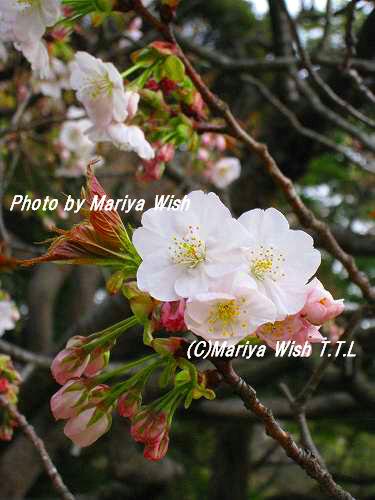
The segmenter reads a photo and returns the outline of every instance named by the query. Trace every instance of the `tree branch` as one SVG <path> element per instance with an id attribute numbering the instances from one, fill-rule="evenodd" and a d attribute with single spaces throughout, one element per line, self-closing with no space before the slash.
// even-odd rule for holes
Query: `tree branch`
<path id="1" fill-rule="evenodd" d="M 24 415 L 19 412 L 16 407 L 12 406 L 0 395 L 0 405 L 7 409 L 7 410 L 17 422 L 21 429 L 33 444 L 39 455 L 43 463 L 46 472 L 51 480 L 52 484 L 62 500 L 74 500 L 75 498 L 66 486 L 51 459 L 42 440 L 37 435 L 34 429 L 27 421 Z"/>
<path id="2" fill-rule="evenodd" d="M 334 481 L 331 475 L 322 467 L 317 458 L 308 451 L 299 447 L 290 434 L 285 431 L 276 420 L 273 415 L 271 410 L 264 406 L 257 397 L 255 389 L 246 383 L 234 370 L 230 362 L 218 359 L 212 361 L 225 381 L 242 400 L 245 406 L 257 416 L 262 422 L 265 428 L 266 434 L 279 443 L 289 457 L 295 461 L 302 468 L 306 471 L 309 476 L 316 480 L 325 492 L 333 498 L 341 500 L 355 500 L 352 496 Z"/>

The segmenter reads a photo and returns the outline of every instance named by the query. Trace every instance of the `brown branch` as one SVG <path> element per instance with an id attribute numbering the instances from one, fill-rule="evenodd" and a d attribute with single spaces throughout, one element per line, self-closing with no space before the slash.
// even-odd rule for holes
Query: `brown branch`
<path id="1" fill-rule="evenodd" d="M 242 400 L 245 406 L 257 416 L 262 422 L 265 428 L 266 434 L 273 438 L 284 450 L 287 455 L 305 470 L 308 475 L 317 481 L 324 491 L 333 498 L 344 500 L 354 500 L 353 497 L 334 481 L 331 475 L 320 464 L 317 458 L 308 451 L 299 447 L 290 434 L 285 431 L 276 420 L 273 415 L 271 410 L 263 405 L 257 397 L 256 391 L 241 378 L 234 370 L 230 362 L 217 359 L 212 361 L 225 381 Z"/>
<path id="2" fill-rule="evenodd" d="M 321 361 L 303 388 L 295 399 L 296 403 L 301 407 L 304 407 L 316 390 L 322 379 L 326 370 L 335 358 L 333 355 L 336 348 L 335 343 L 327 350 L 327 354 Z M 350 339 L 363 316 L 363 309 L 359 308 L 352 316 L 349 321 L 343 334 L 339 340 L 346 340 Z"/>
<path id="3" fill-rule="evenodd" d="M 292 35 L 296 43 L 298 53 L 304 66 L 312 80 L 315 84 L 332 102 L 346 113 L 360 121 L 371 128 L 375 128 L 375 121 L 369 118 L 355 108 L 349 103 L 336 94 L 333 90 L 320 76 L 314 67 L 311 61 L 308 53 L 305 49 L 301 41 L 296 23 L 290 14 L 284 0 L 281 0 L 281 6 L 287 17 Z"/>
<path id="4" fill-rule="evenodd" d="M 228 105 L 210 91 L 194 68 L 177 42 L 170 27 L 161 23 L 149 13 L 140 0 L 133 0 L 133 9 L 163 34 L 167 40 L 176 43 L 178 54 L 185 66 L 186 70 L 196 87 L 211 110 L 215 112 L 225 120 L 233 135 L 243 142 L 259 159 L 270 176 L 282 190 L 289 203 L 298 217 L 302 225 L 313 230 L 318 233 L 324 247 L 343 264 L 351 279 L 360 289 L 369 302 L 375 303 L 375 292 L 366 276 L 358 268 L 352 256 L 346 253 L 338 243 L 327 225 L 315 217 L 312 211 L 307 208 L 298 194 L 291 179 L 284 175 L 268 150 L 266 145 L 258 142 L 244 130 L 233 115 Z"/>
<path id="5" fill-rule="evenodd" d="M 370 90 L 364 82 L 363 78 L 361 77 L 356 69 L 352 68 L 347 72 L 348 75 L 353 81 L 356 85 L 358 89 L 361 93 L 371 104 L 375 104 L 375 97 L 374 93 Z"/>
<path id="6" fill-rule="evenodd" d="M 304 447 L 310 450 L 319 462 L 323 469 L 327 469 L 324 461 L 318 449 L 315 444 L 308 425 L 306 417 L 305 408 L 297 403 L 288 386 L 284 383 L 280 383 L 279 385 L 286 397 L 294 414 L 300 429 L 301 438 L 301 442 Z"/>
<path id="7" fill-rule="evenodd" d="M 234 59 L 220 52 L 197 45 L 189 39 L 177 33 L 176 37 L 181 46 L 198 57 L 224 70 L 239 72 L 254 71 L 288 71 L 291 67 L 295 67 L 299 68 L 303 67 L 301 60 L 293 56 L 285 56 L 265 58 L 238 58 Z M 314 65 L 338 69 L 342 68 L 343 64 L 343 60 L 325 56 L 318 55 L 316 56 L 311 56 L 311 60 Z M 359 59 L 352 59 L 351 67 L 372 73 L 375 72 L 375 62 L 371 60 Z"/>
<path id="8" fill-rule="evenodd" d="M 242 80 L 255 86 L 262 96 L 268 100 L 288 121 L 297 132 L 304 136 L 309 138 L 314 141 L 325 146 L 341 155 L 349 162 L 358 166 L 371 173 L 375 173 L 375 162 L 370 162 L 364 157 L 349 148 L 336 143 L 325 136 L 315 131 L 304 126 L 300 121 L 296 114 L 292 111 L 258 79 L 249 75 L 243 75 Z"/>
<path id="9" fill-rule="evenodd" d="M 345 31 L 346 54 L 344 62 L 344 68 L 349 70 L 351 63 L 352 58 L 355 54 L 355 44 L 356 42 L 353 27 L 355 19 L 355 14 L 356 6 L 359 0 L 351 0 L 347 8 L 347 17 Z"/>
<path id="10" fill-rule="evenodd" d="M 26 363 L 30 363 L 33 365 L 46 369 L 50 368 L 53 359 L 43 355 L 37 354 L 14 345 L 4 340 L 0 339 L 0 352 L 6 353 L 19 361 Z"/>
<path id="11" fill-rule="evenodd" d="M 321 51 L 324 51 L 326 47 L 329 40 L 332 24 L 332 0 L 327 0 L 326 4 L 325 21 L 323 34 L 317 49 L 317 53 Z"/>
<path id="12" fill-rule="evenodd" d="M 43 463 L 45 471 L 51 480 L 52 484 L 62 500 L 74 500 L 75 498 L 66 486 L 51 459 L 42 440 L 39 438 L 34 429 L 27 421 L 24 415 L 19 412 L 16 407 L 11 405 L 0 395 L 0 405 L 7 409 L 7 410 L 16 421 L 24 433 L 32 443 L 37 451 Z"/>

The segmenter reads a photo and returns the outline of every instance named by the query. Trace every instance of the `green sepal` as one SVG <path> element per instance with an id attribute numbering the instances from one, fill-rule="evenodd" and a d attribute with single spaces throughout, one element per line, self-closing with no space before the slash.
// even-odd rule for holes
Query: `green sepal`
<path id="1" fill-rule="evenodd" d="M 154 339 L 153 334 L 154 329 L 153 326 L 153 322 L 149 320 L 147 320 L 144 325 L 143 336 L 143 343 L 148 346 L 151 346 Z"/>
<path id="2" fill-rule="evenodd" d="M 159 381 L 159 385 L 162 389 L 169 385 L 170 381 L 171 381 L 175 374 L 176 368 L 176 364 L 174 360 L 170 360 L 166 365 L 160 376 Z"/>

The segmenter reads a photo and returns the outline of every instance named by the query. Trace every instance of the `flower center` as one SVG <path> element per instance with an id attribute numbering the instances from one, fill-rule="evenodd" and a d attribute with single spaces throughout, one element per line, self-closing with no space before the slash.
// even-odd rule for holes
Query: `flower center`
<path id="1" fill-rule="evenodd" d="M 40 3 L 40 0 L 17 0 L 16 3 L 21 7 L 24 9 L 31 6 L 36 5 Z"/>
<path id="2" fill-rule="evenodd" d="M 208 325 L 208 332 L 212 334 L 215 333 L 224 336 L 245 335 L 248 329 L 248 322 L 246 319 L 247 310 L 242 307 L 246 305 L 247 301 L 243 296 L 242 298 L 218 303 L 211 307 L 207 321 Z"/>
<path id="3" fill-rule="evenodd" d="M 275 341 L 279 340 L 285 337 L 289 338 L 293 335 L 294 331 L 293 322 L 291 318 L 287 317 L 284 321 L 278 321 L 274 323 L 267 323 L 263 325 L 259 328 L 259 333 L 264 336 Z"/>
<path id="4" fill-rule="evenodd" d="M 111 96 L 112 94 L 114 85 L 109 76 L 107 72 L 106 74 L 98 77 L 88 78 L 86 84 L 87 90 L 91 98 L 95 99 L 103 95 L 106 96 Z"/>
<path id="5" fill-rule="evenodd" d="M 199 226 L 194 226 L 190 225 L 185 235 L 181 238 L 174 236 L 172 240 L 172 243 L 169 248 L 171 258 L 174 263 L 183 265 L 188 268 L 193 269 L 197 267 L 201 263 L 205 261 L 206 257 L 206 248 L 205 243 L 199 236 Z"/>
<path id="6" fill-rule="evenodd" d="M 285 260 L 282 253 L 272 247 L 266 248 L 261 245 L 258 249 L 250 251 L 249 268 L 249 272 L 258 280 L 263 280 L 267 277 L 275 281 L 285 276 L 282 269 L 282 265 Z"/>

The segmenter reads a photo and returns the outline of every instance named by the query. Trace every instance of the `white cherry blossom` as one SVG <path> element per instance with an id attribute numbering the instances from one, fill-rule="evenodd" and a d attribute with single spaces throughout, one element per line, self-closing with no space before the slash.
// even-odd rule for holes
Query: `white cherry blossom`
<path id="1" fill-rule="evenodd" d="M 220 189 L 224 189 L 234 181 L 240 177 L 241 170 L 241 166 L 240 162 L 237 158 L 233 157 L 224 157 L 215 163 L 212 167 L 209 172 L 209 177 L 211 181 L 214 185 Z"/>
<path id="2" fill-rule="evenodd" d="M 50 74 L 50 70 L 49 59 L 47 49 L 42 39 L 47 27 L 54 25 L 60 16 L 60 0 L 1 0 L 0 23 L 0 40 L 5 41 L 12 42 L 17 50 L 21 51 L 30 63 L 34 72 L 41 78 L 48 78 Z"/>
<path id="3" fill-rule="evenodd" d="M 64 122 L 61 128 L 59 138 L 59 142 L 63 149 L 61 155 L 64 160 L 64 166 L 57 170 L 58 176 L 71 177 L 77 177 L 85 174 L 86 168 L 88 163 L 93 157 L 96 147 L 95 143 L 89 139 L 87 132 L 92 126 L 92 122 L 86 117 L 83 109 L 73 106 L 68 109 L 67 116 L 68 120 Z"/>
<path id="4" fill-rule="evenodd" d="M 0 290 L 0 338 L 6 331 L 11 330 L 15 328 L 16 323 L 20 317 L 18 310 L 14 302 L 10 299 L 8 295 Z"/>
<path id="5" fill-rule="evenodd" d="M 313 247 L 313 238 L 303 231 L 290 229 L 287 219 L 277 210 L 273 208 L 265 210 L 257 209 L 246 212 L 238 220 L 247 231 L 248 235 L 244 257 L 244 264 L 242 269 L 246 271 L 256 285 L 258 290 L 273 301 L 278 311 L 278 320 L 284 319 L 288 315 L 294 314 L 300 311 L 304 305 L 307 293 L 306 283 L 315 273 L 320 264 L 321 259 L 320 252 Z"/>
<path id="6" fill-rule="evenodd" d="M 39 92 L 45 96 L 50 97 L 56 99 L 60 99 L 62 95 L 62 90 L 66 89 L 70 89 L 70 80 L 69 82 L 70 72 L 69 67 L 64 62 L 59 59 L 55 58 L 51 58 L 50 65 L 50 76 L 46 79 L 36 80 L 33 84 L 34 91 Z"/>
<path id="7" fill-rule="evenodd" d="M 122 123 L 113 123 L 105 129 L 101 130 L 94 127 L 89 130 L 89 138 L 95 142 L 111 142 L 119 149 L 125 151 L 135 151 L 142 159 L 149 160 L 154 157 L 154 151 L 153 149 L 146 139 L 143 132 L 139 126 L 129 126 Z"/>
<path id="8" fill-rule="evenodd" d="M 142 216 L 142 226 L 134 231 L 133 242 L 143 261 L 138 269 L 137 280 L 139 288 L 159 300 L 170 301 L 187 298 L 206 291 L 214 280 L 235 271 L 241 263 L 241 246 L 245 243 L 247 235 L 242 226 L 231 215 L 215 193 L 206 194 L 202 191 L 194 191 L 187 196 L 191 202 L 187 210 L 148 209 Z"/>
<path id="9" fill-rule="evenodd" d="M 237 343 L 244 338 L 254 333 L 257 328 L 265 323 L 274 321 L 276 316 L 276 309 L 272 301 L 260 293 L 246 275 L 239 273 L 235 275 L 228 275 L 212 284 L 208 292 L 198 294 L 187 301 L 185 312 L 185 323 L 191 331 L 207 340 L 219 342 L 226 341 L 229 345 Z"/>
<path id="10" fill-rule="evenodd" d="M 104 128 L 110 125 L 113 121 L 121 123 L 127 118 L 127 100 L 121 75 L 112 63 L 105 63 L 101 59 L 96 58 L 85 52 L 80 51 L 76 53 L 75 58 L 71 66 L 71 86 L 77 93 L 77 98 L 84 106 L 89 117 L 97 128 Z"/>
<path id="11" fill-rule="evenodd" d="M 154 158 L 154 151 L 146 139 L 143 132 L 139 127 L 124 122 L 127 120 L 131 120 L 137 112 L 139 99 L 139 94 L 133 91 L 125 91 L 122 77 L 113 64 L 104 62 L 84 52 L 78 52 L 72 65 L 71 84 L 73 89 L 77 91 L 77 98 L 83 104 L 92 123 L 92 127 L 88 130 L 89 138 L 95 142 L 111 142 L 120 149 L 126 151 L 134 151 L 142 158 L 148 160 Z"/>

